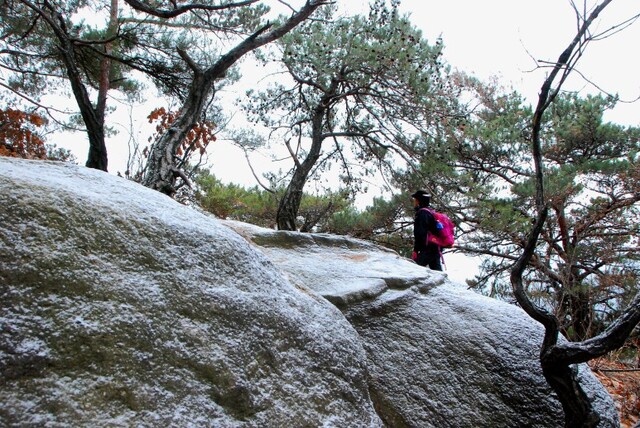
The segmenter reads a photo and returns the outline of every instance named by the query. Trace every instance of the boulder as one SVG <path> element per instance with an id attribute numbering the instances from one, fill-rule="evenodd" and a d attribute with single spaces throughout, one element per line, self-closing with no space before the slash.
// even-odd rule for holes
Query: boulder
<path id="1" fill-rule="evenodd" d="M 341 426 L 345 427 L 382 426 L 369 397 L 365 353 L 356 331 L 331 303 L 288 282 L 267 258 L 226 226 L 157 192 L 109 174 L 72 165 L 0 158 L 0 325 L 0 426 L 209 426 L 222 427 Z"/>
<path id="2" fill-rule="evenodd" d="M 336 304 L 360 335 L 367 353 L 371 395 L 377 410 L 388 427 L 563 427 L 563 415 L 561 405 L 543 377 L 538 357 L 544 329 L 518 307 L 474 293 L 462 285 L 449 281 L 446 274 L 425 269 L 391 251 L 367 242 L 339 236 L 266 230 L 244 223 L 225 221 L 264 252 L 268 258 L 287 274 L 290 281 L 314 291 Z M 583 385 L 601 416 L 601 427 L 619 427 L 618 417 L 612 399 L 585 364 L 576 367 Z"/>
<path id="3" fill-rule="evenodd" d="M 0 397 L 0 426 L 52 426 L 379 427 L 383 426 L 448 427 L 562 427 L 562 409 L 541 374 L 537 357 L 543 329 L 517 307 L 478 295 L 450 281 L 445 274 L 426 270 L 392 252 L 367 242 L 340 236 L 271 231 L 242 223 L 219 220 L 124 179 L 74 165 L 0 158 Z M 579 365 L 583 384 L 603 418 L 602 427 L 617 426 L 617 416 L 612 400 L 586 367 Z"/>

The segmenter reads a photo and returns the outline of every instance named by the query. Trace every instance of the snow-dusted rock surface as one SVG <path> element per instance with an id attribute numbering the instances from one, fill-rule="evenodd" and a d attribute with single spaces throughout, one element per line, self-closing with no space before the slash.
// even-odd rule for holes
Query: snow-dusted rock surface
<path id="1" fill-rule="evenodd" d="M 337 427 L 400 426 L 423 427 L 562 427 L 562 410 L 542 377 L 537 360 L 541 328 L 517 308 L 475 294 L 447 281 L 444 274 L 431 272 L 374 245 L 344 237 L 277 232 L 235 222 L 221 222 L 138 185 L 101 172 L 75 166 L 0 158 L 0 426 L 92 426 Z M 617 417 L 610 398 L 588 370 L 583 370 L 583 379 L 604 419 L 602 426 L 617 426 Z"/>
<path id="2" fill-rule="evenodd" d="M 366 242 L 337 236 L 272 231 L 242 223 L 226 221 L 228 225 L 262 249 L 268 257 L 288 275 L 290 281 L 319 293 L 339 306 L 362 338 L 367 354 L 371 381 L 370 391 L 379 413 L 389 427 L 561 427 L 563 419 L 561 407 L 542 375 L 538 356 L 544 329 L 517 307 L 473 293 L 462 286 L 448 281 L 445 274 L 428 270 L 394 253 Z M 611 397 L 584 364 L 579 367 L 582 382 L 602 417 L 601 427 L 619 427 L 618 417 Z"/>
<path id="3" fill-rule="evenodd" d="M 334 305 L 312 293 L 302 292 L 285 279 L 264 256 L 229 228 L 156 192 L 108 174 L 75 166 L 0 158 L 0 426 L 280 427 L 317 426 L 353 427 L 382 426 L 368 394 L 366 355 L 355 331 Z"/>

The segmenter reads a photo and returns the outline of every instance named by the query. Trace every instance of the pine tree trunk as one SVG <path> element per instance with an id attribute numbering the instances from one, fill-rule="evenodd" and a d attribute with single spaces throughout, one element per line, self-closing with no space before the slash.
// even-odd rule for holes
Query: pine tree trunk
<path id="1" fill-rule="evenodd" d="M 89 152 L 86 167 L 102 170 L 106 172 L 108 167 L 108 161 L 104 131 L 104 110 L 100 111 L 94 107 L 90 99 L 86 88 L 81 78 L 81 72 L 78 67 L 78 61 L 75 54 L 74 44 L 68 34 L 61 27 L 53 26 L 52 28 L 56 34 L 60 43 L 58 48 L 60 52 L 73 93 L 76 100 L 82 117 L 87 130 L 87 134 L 89 139 Z"/>
<path id="2" fill-rule="evenodd" d="M 286 21 L 271 31 L 272 23 L 266 24 L 218 59 L 215 63 L 205 70 L 201 69 L 188 55 L 184 50 L 178 49 L 178 53 L 187 64 L 194 74 L 189 91 L 178 118 L 156 144 L 152 147 L 142 184 L 166 194 L 171 195 L 176 192 L 176 179 L 182 173 L 177 169 L 175 159 L 177 150 L 187 134 L 201 118 L 205 103 L 214 91 L 215 80 L 224 77 L 228 69 L 236 63 L 243 55 L 256 49 L 281 37 L 307 18 L 319 7 L 325 2 L 317 0 L 307 0 L 302 8 L 289 17 Z M 140 7 L 148 12 L 141 2 L 128 2 L 129 5 Z"/>
<path id="3" fill-rule="evenodd" d="M 559 92 L 562 83 L 552 90 L 553 82 L 561 72 L 565 73 L 562 82 L 575 63 L 571 57 L 580 57 L 574 53 L 577 46 L 584 46 L 584 36 L 587 32 L 591 23 L 597 18 L 599 14 L 612 0 L 603 0 L 581 24 L 577 34 L 569 45 L 561 54 L 542 85 L 532 120 L 531 133 L 532 155 L 534 160 L 535 172 L 537 217 L 531 230 L 523 251 L 511 270 L 511 281 L 514 294 L 519 304 L 526 313 L 545 327 L 545 334 L 540 356 L 543 373 L 547 381 L 556 393 L 565 413 L 565 428 L 594 427 L 598 425 L 599 417 L 594 411 L 588 398 L 577 381 L 577 374 L 570 364 L 586 362 L 622 345 L 640 319 L 640 310 L 636 307 L 630 307 L 601 335 L 594 339 L 576 344 L 558 345 L 559 321 L 554 315 L 534 305 L 528 297 L 523 284 L 523 273 L 530 262 L 547 218 L 548 206 L 544 190 L 544 177 L 540 136 L 543 114 Z M 634 305 L 640 301 L 640 292 L 634 300 Z"/>
<path id="4" fill-rule="evenodd" d="M 104 128 L 107 96 L 108 92 L 111 88 L 111 71 L 112 61 L 110 57 L 113 53 L 113 43 L 110 41 L 104 44 L 104 49 L 105 55 L 100 62 L 100 72 L 97 103 L 94 112 L 93 118 L 85 119 L 85 123 L 93 121 L 97 123 L 92 125 L 87 124 L 87 130 L 89 137 L 90 146 L 86 166 L 88 167 L 107 171 L 108 165 L 108 159 L 104 132 Z M 118 29 L 118 0 L 111 0 L 110 11 L 110 17 L 107 30 L 107 38 L 115 37 Z"/>
<path id="5" fill-rule="evenodd" d="M 296 167 L 292 178 L 287 187 L 278 207 L 276 218 L 276 222 L 279 230 L 285 230 L 294 231 L 297 229 L 296 224 L 296 220 L 300 206 L 303 194 L 303 190 L 308 178 L 310 172 L 319 158 L 322 142 L 322 138 L 314 138 L 309 154 L 305 159 L 303 163 Z"/>
<path id="6" fill-rule="evenodd" d="M 87 160 L 85 165 L 86 167 L 101 170 L 106 172 L 108 169 L 108 159 L 104 133 L 102 126 L 97 126 L 93 127 L 87 126 L 87 132 L 89 139 L 89 150 Z"/>
<path id="7" fill-rule="evenodd" d="M 213 89 L 214 79 L 206 77 L 204 73 L 196 72 L 187 98 L 177 119 L 152 147 L 148 159 L 145 174 L 142 181 L 143 185 L 171 196 L 176 192 L 176 182 L 179 175 L 175 160 L 178 148 L 188 133 L 201 118 L 205 103 Z"/>
<path id="8" fill-rule="evenodd" d="M 556 393 L 563 408 L 565 419 L 565 428 L 586 428 L 597 427 L 600 419 L 597 413 L 593 411 L 591 402 L 577 380 L 577 368 L 549 359 L 548 361 L 543 361 L 543 373 L 547 381 Z"/>
<path id="9" fill-rule="evenodd" d="M 296 169 L 279 204 L 276 217 L 277 226 L 279 230 L 286 230 L 293 231 L 297 230 L 296 224 L 296 220 L 302 198 L 304 185 L 306 184 L 307 179 L 310 168 L 304 168 L 301 166 Z"/>
<path id="10" fill-rule="evenodd" d="M 276 222 L 279 230 L 287 230 L 292 231 L 296 230 L 296 220 L 303 194 L 303 189 L 311 171 L 320 157 L 323 139 L 322 133 L 324 116 L 326 111 L 325 103 L 321 102 L 315 111 L 312 121 L 312 144 L 308 154 L 301 164 L 295 158 L 296 165 L 293 176 L 279 204 L 276 217 Z"/>
<path id="11" fill-rule="evenodd" d="M 574 341 L 582 341 L 587 339 L 591 336 L 592 314 L 589 293 L 580 291 L 576 287 L 573 290 L 566 298 L 569 313 L 571 320 L 569 336 L 569 340 Z"/>

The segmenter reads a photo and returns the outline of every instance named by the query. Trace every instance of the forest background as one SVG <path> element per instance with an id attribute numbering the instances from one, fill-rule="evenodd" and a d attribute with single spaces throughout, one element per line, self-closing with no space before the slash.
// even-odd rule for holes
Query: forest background
<path id="1" fill-rule="evenodd" d="M 413 24 L 422 31 L 425 39 L 433 44 L 440 37 L 444 44 L 443 59 L 451 66 L 486 81 L 495 81 L 504 87 L 514 89 L 529 103 L 535 102 L 540 84 L 548 70 L 540 65 L 540 61 L 551 61 L 575 33 L 575 12 L 568 1 L 546 0 L 539 2 L 510 2 L 493 0 L 481 3 L 460 0 L 448 2 L 402 2 L 398 5 L 402 13 L 408 13 Z M 633 102 L 640 94 L 634 55 L 628 53 L 629 42 L 640 40 L 640 26 L 633 25 L 609 39 L 591 44 L 587 55 L 581 58 L 578 69 L 563 86 L 565 90 L 578 92 L 583 96 L 596 93 L 619 94 L 620 100 L 614 108 L 605 111 L 605 119 L 626 126 L 638 126 L 638 104 Z M 147 119 L 150 113 L 161 106 L 169 110 L 176 107 L 169 100 L 158 95 L 151 84 L 140 99 L 132 102 L 114 93 L 110 93 L 109 125 L 115 132 L 106 137 L 110 172 L 125 175 L 133 144 L 144 142 L 153 134 L 156 125 Z M 256 178 L 289 167 L 286 153 L 274 146 L 247 152 L 221 134 L 207 149 L 206 165 L 221 182 L 248 187 L 256 186 Z M 240 65 L 242 76 L 239 81 L 216 94 L 216 99 L 224 106 L 225 114 L 242 126 L 242 112 L 238 112 L 237 100 L 244 98 L 247 89 L 265 86 L 273 70 L 268 66 L 257 66 L 253 58 L 245 58 Z M 448 275 L 455 281 L 464 282 L 478 274 L 478 259 L 459 253 L 447 254 Z M 47 140 L 71 151 L 81 163 L 86 159 L 87 137 L 81 132 L 56 132 L 47 136 Z M 367 185 L 355 194 L 355 205 L 359 210 L 371 205 L 374 197 L 389 198 L 392 193 L 379 176 L 367 181 Z M 635 13 L 634 6 L 628 2 L 614 2 L 598 24 L 601 29 L 623 22 Z M 369 6 L 365 1 L 339 2 L 340 15 L 367 14 Z M 73 107 L 73 100 L 60 99 L 59 104 Z M 330 186 L 337 188 L 339 184 L 334 177 Z M 304 190 L 313 192 L 310 185 Z M 408 196 L 412 189 L 405 189 Z"/>
<path id="2" fill-rule="evenodd" d="M 13 96 L 25 89 L 48 114 L 49 123 L 82 128 L 81 123 L 59 118 L 74 109 L 62 86 L 37 86 L 38 78 L 54 77 L 59 70 L 37 60 L 57 57 L 37 50 L 39 25 L 46 20 L 62 45 L 49 45 L 61 52 L 68 67 L 75 68 L 74 55 L 80 55 L 84 76 L 75 69 L 70 74 L 78 101 L 83 78 L 90 84 L 98 67 L 102 72 L 97 82 L 106 83 L 95 108 L 85 101 L 84 123 L 91 122 L 93 108 L 105 121 L 109 170 L 176 197 L 176 184 L 194 180 L 197 201 L 214 214 L 287 230 L 345 233 L 378 242 L 408 255 L 411 239 L 411 206 L 408 194 L 420 186 L 434 193 L 434 205 L 456 219 L 459 235 L 457 254 L 483 256 L 476 271 L 468 258 L 453 261 L 450 276 L 495 297 L 513 300 L 508 276 L 515 262 L 526 270 L 524 286 L 537 305 L 552 312 L 564 336 L 576 341 L 586 340 L 604 331 L 626 305 L 637 309 L 638 260 L 640 167 L 636 100 L 640 91 L 635 74 L 634 56 L 626 52 L 638 39 L 638 12 L 630 2 L 614 2 L 586 33 L 582 24 L 596 4 L 569 2 L 484 2 L 480 5 L 463 2 L 404 4 L 376 0 L 370 13 L 365 4 L 340 2 L 338 12 L 305 22 L 272 45 L 268 25 L 244 41 L 247 48 L 255 38 L 269 46 L 243 58 L 238 69 L 226 69 L 230 62 L 216 62 L 230 73 L 206 74 L 196 62 L 209 60 L 206 37 L 192 38 L 200 30 L 191 22 L 159 22 L 158 28 L 182 28 L 188 34 L 184 39 L 128 32 L 118 48 L 125 51 L 146 38 L 151 51 L 166 43 L 175 63 L 168 67 L 139 55 L 123 61 L 161 80 L 164 92 L 156 92 L 151 81 L 113 66 L 109 81 L 108 58 L 114 48 L 109 38 L 101 40 L 100 28 L 117 35 L 113 0 L 110 21 L 88 13 L 77 27 L 47 13 L 52 4 L 18 0 L 3 3 L 3 82 L 3 119 L 10 125 L 25 121 L 30 142 L 41 138 L 69 149 L 82 161 L 88 145 L 81 133 L 61 132 L 32 114 L 16 114 Z M 208 91 L 189 90 L 188 101 L 209 103 L 202 122 L 199 109 L 186 121 L 198 120 L 192 146 L 170 135 L 189 110 L 178 113 L 190 71 L 196 80 L 238 78 L 235 84 L 214 86 L 215 99 L 207 100 Z M 90 143 L 88 166 L 107 169 L 106 156 L 95 150 L 102 137 L 100 127 L 87 126 Z M 160 150 L 171 139 L 178 154 L 162 172 Z M 561 69 L 560 93 L 539 84 Z M 555 60 L 577 31 L 581 38 L 570 56 Z M 540 191 L 542 183 L 536 150 L 543 149 L 547 198 Z M 527 234 L 533 223 L 540 238 L 533 253 Z M 131 17 L 122 22 L 142 28 L 156 23 Z M 1 149 L 11 154 L 16 145 L 7 138 L 6 126 Z M 539 93 L 542 101 L 550 94 L 553 102 L 532 112 Z M 197 168 L 185 161 L 187 152 L 195 155 Z M 32 10 L 40 17 L 30 21 L 23 11 Z M 95 46 L 104 44 L 99 63 Z M 521 264 L 523 249 L 532 258 Z M 163 20 L 173 12 L 157 10 Z M 129 90 L 130 97 L 119 93 L 116 87 Z M 126 0 L 129 5 L 145 6 L 136 0 Z M 272 2 L 286 10 L 286 2 Z"/>
<path id="3" fill-rule="evenodd" d="M 503 97 L 516 96 L 521 109 L 535 102 L 540 86 L 558 50 L 575 35 L 576 9 L 591 6 L 549 0 L 541 2 L 512 2 L 490 1 L 481 3 L 460 1 L 445 2 L 396 2 L 400 12 L 406 14 L 428 44 L 442 47 L 442 63 L 484 82 L 484 91 L 491 90 Z M 285 147 L 272 144 L 251 145 L 234 137 L 233 129 L 257 128 L 256 122 L 249 122 L 241 104 L 247 99 L 247 91 L 264 88 L 282 76 L 278 57 L 256 59 L 249 55 L 240 62 L 238 81 L 216 92 L 215 104 L 225 117 L 214 125 L 215 142 L 207 147 L 205 157 L 200 159 L 200 169 L 216 176 L 218 186 L 223 183 L 251 187 L 264 180 L 276 181 L 286 175 L 293 162 Z M 640 40 L 640 25 L 630 25 L 637 12 L 630 2 L 613 2 L 592 32 L 621 27 L 622 31 L 591 41 L 587 52 L 563 85 L 563 91 L 585 97 L 595 94 L 618 97 L 617 102 L 602 101 L 599 106 L 604 122 L 611 121 L 622 126 L 637 126 L 637 99 L 640 93 L 633 56 L 626 52 L 632 41 Z M 159 111 L 176 111 L 176 101 L 159 93 L 147 78 L 137 75 L 145 89 L 133 99 L 121 95 L 116 91 L 109 91 L 106 144 L 109 157 L 109 172 L 121 175 L 130 175 L 136 157 L 140 157 L 144 145 L 158 135 Z M 333 172 L 330 165 L 307 182 L 304 191 L 322 197 L 324 192 L 333 191 L 350 200 L 356 210 L 368 210 L 375 198 L 386 201 L 396 197 L 395 203 L 405 205 L 410 203 L 408 195 L 429 179 L 407 178 L 402 185 L 411 183 L 415 187 L 400 188 L 377 172 L 365 171 L 356 188 L 342 194 L 339 174 Z M 449 277 L 460 282 L 473 279 L 480 271 L 473 251 L 447 253 Z M 86 133 L 66 131 L 51 127 L 46 140 L 70 151 L 82 162 L 87 151 Z M 366 16 L 370 5 L 366 2 L 338 2 L 337 19 L 359 14 Z M 69 112 L 74 110 L 74 100 L 64 97 L 64 90 L 43 95 L 43 102 Z M 106 25 L 103 14 L 82 16 L 84 24 L 100 28 Z M 351 232 L 357 221 L 350 219 L 351 223 L 327 229 L 336 232 Z M 438 165 L 423 165 L 425 175 L 438 170 Z M 297 224 L 292 227 L 304 230 L 318 225 Z M 518 128 L 519 123 L 502 123 L 503 127 Z M 284 3 L 274 2 L 277 10 L 283 11 Z M 434 194 L 436 208 L 440 198 L 448 196 Z M 228 215 L 228 206 L 215 213 Z M 408 249 L 394 245 L 405 256 Z M 52 117 L 58 113 L 54 110 L 48 110 Z M 155 120 L 148 119 L 155 110 Z M 255 98 L 248 103 L 258 103 Z"/>

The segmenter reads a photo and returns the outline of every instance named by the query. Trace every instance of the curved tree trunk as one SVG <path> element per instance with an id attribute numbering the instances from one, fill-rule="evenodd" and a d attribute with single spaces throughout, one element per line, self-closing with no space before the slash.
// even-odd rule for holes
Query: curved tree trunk
<path id="1" fill-rule="evenodd" d="M 149 156 L 145 173 L 142 184 L 172 197 L 176 190 L 176 180 L 181 175 L 176 166 L 175 160 L 178 148 L 189 132 L 200 119 L 206 102 L 213 88 L 214 79 L 196 69 L 189 92 L 182 109 L 175 122 L 170 127 L 152 147 Z"/>
<path id="2" fill-rule="evenodd" d="M 108 163 L 104 131 L 104 109 L 94 108 L 82 79 L 76 55 L 74 38 L 68 32 L 65 21 L 53 5 L 47 3 L 41 8 L 30 2 L 24 3 L 41 17 L 51 29 L 58 40 L 58 49 L 75 98 L 87 130 L 90 148 L 86 167 L 107 171 Z"/>
<path id="3" fill-rule="evenodd" d="M 605 331 L 596 337 L 579 342 L 554 343 L 553 340 L 545 342 L 542 348 L 540 360 L 545 378 L 557 394 L 563 408 L 565 416 L 565 427 L 577 428 L 582 427 L 590 428 L 598 425 L 600 417 L 594 410 L 589 399 L 577 380 L 577 370 L 575 365 L 600 357 L 622 346 L 627 338 L 640 322 L 640 293 L 638 293 L 622 313 Z M 551 323 L 547 323 L 545 327 L 547 337 L 553 336 L 555 329 Z"/>
<path id="4" fill-rule="evenodd" d="M 82 82 L 80 76 L 80 72 L 77 67 L 72 45 L 69 41 L 64 49 L 63 55 L 72 89 L 87 131 L 89 142 L 89 148 L 88 157 L 85 165 L 90 168 L 98 169 L 106 172 L 108 169 L 108 158 L 105 140 L 104 125 L 104 109 L 101 111 L 94 107 L 90 100 L 85 86 Z"/>
<path id="5" fill-rule="evenodd" d="M 324 98 L 315 110 L 312 122 L 312 143 L 309 152 L 301 164 L 294 158 L 296 164 L 292 178 L 287 187 L 278 207 L 276 218 L 277 226 L 279 230 L 287 230 L 292 231 L 296 230 L 296 220 L 303 194 L 303 189 L 307 181 L 309 174 L 320 157 L 322 145 L 324 138 L 322 134 L 324 116 L 327 109 L 325 101 L 327 97 Z"/>
<path id="6" fill-rule="evenodd" d="M 559 322 L 555 316 L 533 304 L 524 290 L 523 273 L 535 252 L 537 241 L 541 233 L 548 214 L 548 207 L 544 191 L 544 178 L 540 132 L 543 114 L 558 93 L 562 84 L 573 68 L 580 55 L 576 55 L 575 49 L 584 49 L 585 39 L 590 25 L 612 0 L 603 0 L 581 24 L 577 34 L 569 45 L 561 54 L 541 87 L 537 105 L 533 115 L 531 136 L 532 152 L 535 168 L 536 198 L 537 218 L 529 235 L 523 252 L 511 270 L 511 283 L 517 301 L 527 314 L 544 326 L 545 332 L 540 357 L 543 373 L 549 384 L 557 394 L 565 413 L 565 427 L 594 427 L 598 424 L 599 416 L 594 412 L 589 399 L 579 384 L 573 364 L 583 363 L 606 353 L 622 345 L 640 319 L 640 293 L 619 319 L 614 322 L 604 333 L 595 338 L 578 343 L 558 344 Z M 560 82 L 558 87 L 552 90 L 551 86 L 560 73 Z"/>
<path id="7" fill-rule="evenodd" d="M 276 222 L 279 230 L 285 230 L 294 231 L 297 229 L 296 224 L 296 220 L 303 194 L 303 189 L 306 183 L 309 174 L 314 164 L 318 160 L 319 156 L 315 156 L 309 155 L 301 165 L 295 169 L 293 176 L 287 187 L 278 207 L 276 218 Z M 322 145 L 319 142 L 318 146 Z"/>
<path id="8" fill-rule="evenodd" d="M 600 417 L 593 410 L 590 400 L 580 385 L 577 379 L 577 367 L 563 364 L 559 364 L 550 357 L 547 362 L 543 362 L 543 374 L 548 383 L 556 393 L 563 408 L 565 419 L 564 424 L 565 428 L 593 428 L 597 427 L 600 421 Z"/>
<path id="9" fill-rule="evenodd" d="M 98 96 L 95 109 L 95 116 L 97 124 L 91 128 L 87 124 L 87 129 L 89 136 L 90 145 L 89 152 L 86 164 L 87 167 L 107 171 L 108 165 L 108 160 L 104 130 L 107 95 L 111 87 L 111 73 L 112 61 L 110 58 L 113 53 L 113 42 L 110 40 L 117 35 L 118 25 L 118 0 L 111 0 L 110 9 L 110 16 L 106 36 L 107 42 L 104 43 L 104 50 L 105 56 L 101 59 L 100 66 L 100 72 L 98 86 Z"/>
<path id="10" fill-rule="evenodd" d="M 185 178 L 183 173 L 176 166 L 176 152 L 187 134 L 202 117 L 205 104 L 211 94 L 215 93 L 214 85 L 216 80 L 224 77 L 228 69 L 236 63 L 243 55 L 256 49 L 281 37 L 307 18 L 320 6 L 326 2 L 322 0 L 307 0 L 302 8 L 281 25 L 271 30 L 272 24 L 267 24 L 223 55 L 211 66 L 203 70 L 191 59 L 185 51 L 178 49 L 178 53 L 191 69 L 194 75 L 188 94 L 177 119 L 152 148 L 147 164 L 142 184 L 166 194 L 171 195 L 175 194 L 177 177 Z M 146 13 L 159 13 L 158 10 L 143 8 L 144 4 L 136 1 L 124 0 L 131 6 Z"/>
<path id="11" fill-rule="evenodd" d="M 108 171 L 108 158 L 104 134 L 104 129 L 102 126 L 91 129 L 87 125 L 87 131 L 89 139 L 89 150 L 87 160 L 85 164 L 85 167 L 97 169 L 104 171 Z"/>

